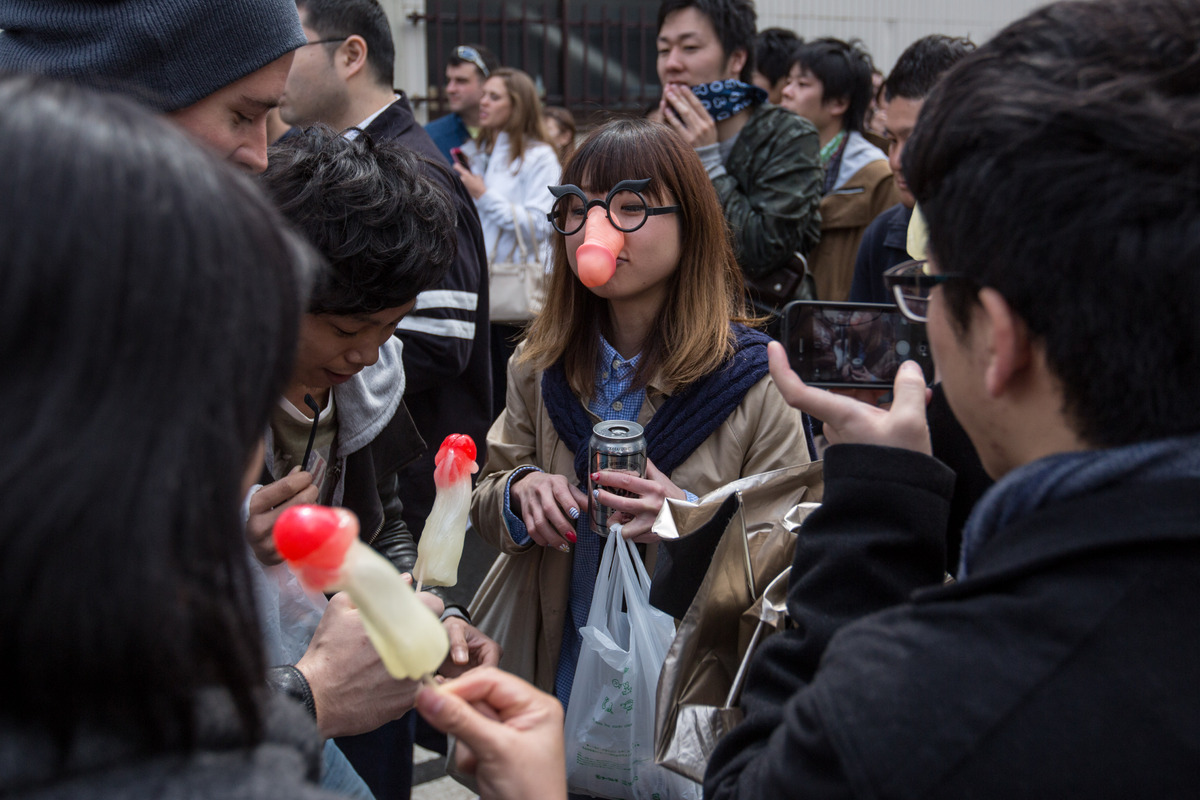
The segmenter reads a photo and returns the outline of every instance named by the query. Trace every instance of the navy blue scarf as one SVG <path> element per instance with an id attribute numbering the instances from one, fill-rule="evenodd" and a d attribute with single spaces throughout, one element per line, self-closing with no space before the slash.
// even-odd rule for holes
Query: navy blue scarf
<path id="1" fill-rule="evenodd" d="M 766 346 L 771 340 L 766 334 L 736 323 L 731 326 L 735 336 L 735 353 L 717 370 L 694 383 L 685 390 L 668 397 L 656 412 L 645 430 L 649 458 L 660 472 L 669 475 L 711 435 L 740 404 L 746 392 L 768 372 Z M 561 439 L 575 454 L 574 464 L 579 485 L 586 486 L 588 446 L 593 424 L 583 404 L 571 390 L 560 362 L 543 372 L 542 394 L 550 420 Z M 805 430 L 810 456 L 815 457 L 810 431 Z"/>
<path id="2" fill-rule="evenodd" d="M 714 120 L 719 122 L 729 118 L 745 109 L 761 104 L 768 99 L 768 93 L 760 87 L 734 79 L 728 79 L 690 87 L 693 94 Z"/>

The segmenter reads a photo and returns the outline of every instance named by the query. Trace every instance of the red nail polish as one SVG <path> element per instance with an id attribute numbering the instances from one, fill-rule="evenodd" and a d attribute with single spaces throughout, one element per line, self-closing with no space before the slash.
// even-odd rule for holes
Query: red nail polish
<path id="1" fill-rule="evenodd" d="M 599 473 L 597 472 L 593 472 L 590 477 L 593 482 L 595 482 L 599 480 Z"/>
<path id="2" fill-rule="evenodd" d="M 572 532 L 566 532 L 565 537 L 568 541 L 572 543 L 576 543 L 578 538 L 576 533 Z"/>

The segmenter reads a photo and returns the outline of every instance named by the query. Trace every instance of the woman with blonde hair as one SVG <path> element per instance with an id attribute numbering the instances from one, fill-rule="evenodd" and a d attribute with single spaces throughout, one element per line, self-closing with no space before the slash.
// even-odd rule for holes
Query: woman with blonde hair
<path id="1" fill-rule="evenodd" d="M 526 246 L 538 243 L 535 253 L 545 262 L 548 257 L 548 241 L 551 230 L 547 217 L 552 199 L 545 187 L 558 182 L 561 170 L 555 148 L 549 144 L 535 85 L 528 74 L 513 68 L 497 68 L 484 83 L 480 109 L 480 133 L 478 139 L 463 145 L 462 152 L 467 165 L 457 160 L 454 167 L 476 203 L 490 261 L 520 258 L 517 231 Z M 492 341 L 494 413 L 503 408 L 505 368 L 523 321 L 492 318 Z"/>
<path id="2" fill-rule="evenodd" d="M 602 487 L 594 499 L 615 511 L 625 536 L 646 545 L 646 563 L 653 570 L 657 537 L 649 530 L 666 497 L 694 498 L 737 478 L 809 461 L 805 419 L 781 399 L 767 372 L 765 335 L 749 327 L 741 277 L 715 191 L 694 150 L 669 128 L 637 119 L 606 124 L 586 139 L 564 169 L 564 186 L 555 187 L 553 259 L 545 304 L 510 363 L 506 407 L 488 433 L 488 458 L 473 498 L 473 527 L 511 559 L 537 559 L 539 596 L 535 614 L 540 635 L 533 665 L 523 676 L 567 702 L 599 562 L 601 539 L 588 524 L 586 453 L 593 425 L 604 420 L 635 420 L 644 427 L 649 456 L 644 478 L 602 470 L 591 477 Z M 576 254 L 589 226 L 610 224 L 625 232 L 611 279 L 590 289 L 579 280 Z M 527 655 L 507 654 L 516 668 Z"/>

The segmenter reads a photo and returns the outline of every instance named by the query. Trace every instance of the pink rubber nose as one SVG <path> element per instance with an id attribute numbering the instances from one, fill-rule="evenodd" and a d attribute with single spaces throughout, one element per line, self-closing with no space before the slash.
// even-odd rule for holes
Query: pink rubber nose
<path id="1" fill-rule="evenodd" d="M 584 243 L 576 251 L 578 274 L 581 281 L 584 285 L 591 288 L 603 285 L 613 277 L 616 267 L 616 257 L 624 247 L 624 234 L 610 223 L 603 208 L 595 205 L 588 213 Z"/>

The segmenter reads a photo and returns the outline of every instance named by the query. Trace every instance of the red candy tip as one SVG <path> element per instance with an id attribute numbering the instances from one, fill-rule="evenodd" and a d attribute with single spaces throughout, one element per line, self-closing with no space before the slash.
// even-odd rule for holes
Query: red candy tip
<path id="1" fill-rule="evenodd" d="M 462 480 L 479 469 L 475 461 L 477 453 L 476 445 L 470 436 L 463 434 L 451 434 L 445 438 L 435 457 L 435 484 L 440 487 L 448 486 Z"/>
<path id="2" fill-rule="evenodd" d="M 336 530 L 340 522 L 339 516 L 333 508 L 316 505 L 300 505 L 286 509 L 277 520 L 274 526 L 273 534 L 276 548 L 281 556 L 290 561 L 302 560 L 325 543 Z"/>

